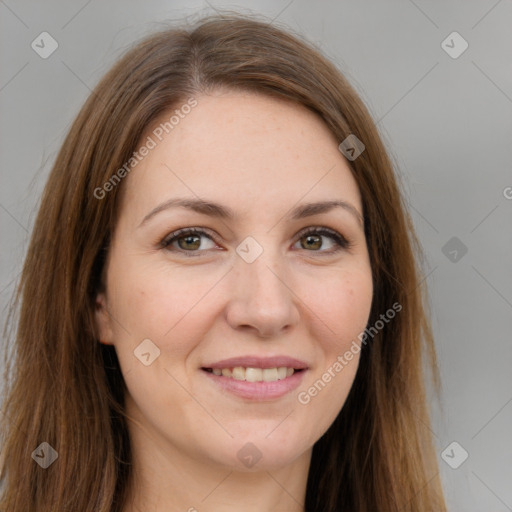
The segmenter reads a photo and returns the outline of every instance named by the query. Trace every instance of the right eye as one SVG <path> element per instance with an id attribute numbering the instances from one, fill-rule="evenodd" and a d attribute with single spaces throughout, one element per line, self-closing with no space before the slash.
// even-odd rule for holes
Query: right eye
<path id="1" fill-rule="evenodd" d="M 214 242 L 213 237 L 203 230 L 195 228 L 183 228 L 167 235 L 161 242 L 161 247 L 172 252 L 180 252 L 188 256 L 197 256 L 190 253 L 201 252 L 214 247 L 210 247 L 205 249 L 199 250 L 202 245 L 201 237 L 205 237 L 212 242 Z M 172 246 L 177 243 L 178 247 Z"/>

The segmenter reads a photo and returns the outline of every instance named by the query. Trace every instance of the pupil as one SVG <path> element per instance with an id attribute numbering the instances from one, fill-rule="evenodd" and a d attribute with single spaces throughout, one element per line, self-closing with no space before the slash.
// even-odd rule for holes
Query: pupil
<path id="1" fill-rule="evenodd" d="M 190 235 L 183 237 L 181 240 L 185 242 L 185 245 L 192 244 L 193 244 L 192 240 L 196 239 L 196 244 L 192 247 L 185 247 L 189 249 L 192 248 L 198 249 L 197 248 L 199 247 L 200 243 L 201 242 L 197 243 L 197 240 L 200 238 L 196 235 Z"/>
<path id="2" fill-rule="evenodd" d="M 320 244 L 321 246 L 321 242 L 320 237 L 311 235 L 307 235 L 307 243 L 308 247 L 316 246 L 314 247 L 318 249 Z"/>

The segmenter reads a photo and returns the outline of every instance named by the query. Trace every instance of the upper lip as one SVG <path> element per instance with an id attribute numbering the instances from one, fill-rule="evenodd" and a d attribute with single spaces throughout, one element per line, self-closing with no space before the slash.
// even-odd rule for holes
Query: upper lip
<path id="1" fill-rule="evenodd" d="M 249 356 L 243 356 L 226 359 L 202 366 L 203 368 L 220 369 L 231 368 L 235 367 L 270 368 L 287 367 L 297 369 L 307 369 L 309 364 L 295 358 L 282 355 L 269 357 Z"/>

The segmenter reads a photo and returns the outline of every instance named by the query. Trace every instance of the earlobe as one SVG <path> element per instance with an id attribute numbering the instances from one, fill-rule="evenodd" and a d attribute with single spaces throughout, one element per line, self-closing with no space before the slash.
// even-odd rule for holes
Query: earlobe
<path id="1" fill-rule="evenodd" d="M 113 335 L 111 317 L 108 310 L 106 298 L 104 293 L 98 293 L 95 303 L 95 318 L 96 334 L 99 342 L 104 344 L 113 345 Z"/>

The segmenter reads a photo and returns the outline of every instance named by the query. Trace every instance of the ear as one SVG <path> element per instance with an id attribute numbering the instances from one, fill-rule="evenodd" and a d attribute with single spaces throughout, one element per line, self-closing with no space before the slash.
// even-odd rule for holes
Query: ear
<path id="1" fill-rule="evenodd" d="M 112 319 L 108 309 L 105 293 L 102 292 L 97 294 L 95 304 L 95 315 L 96 333 L 101 344 L 113 345 L 113 338 Z"/>

